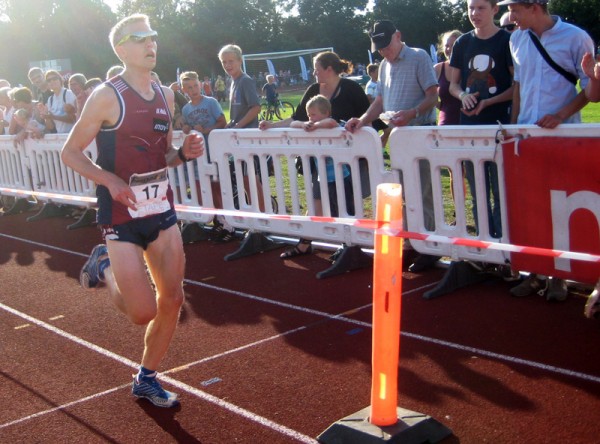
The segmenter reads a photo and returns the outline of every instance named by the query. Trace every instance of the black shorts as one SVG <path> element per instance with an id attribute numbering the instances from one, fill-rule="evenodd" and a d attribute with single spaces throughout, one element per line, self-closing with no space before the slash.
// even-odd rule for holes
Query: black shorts
<path id="1" fill-rule="evenodd" d="M 145 251 L 150 243 L 157 239 L 161 230 L 165 230 L 177 223 L 177 216 L 174 210 L 171 209 L 163 213 L 139 219 L 135 219 L 129 222 L 123 224 L 111 226 L 112 225 L 102 225 L 100 228 L 104 239 L 132 243 L 142 247 Z"/>

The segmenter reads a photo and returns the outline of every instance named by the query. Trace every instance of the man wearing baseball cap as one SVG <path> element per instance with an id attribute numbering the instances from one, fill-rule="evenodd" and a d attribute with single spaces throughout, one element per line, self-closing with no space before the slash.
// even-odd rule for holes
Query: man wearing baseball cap
<path id="1" fill-rule="evenodd" d="M 584 91 L 589 79 L 580 66 L 585 52 L 593 53 L 593 42 L 586 32 L 575 26 L 564 22 L 557 16 L 550 15 L 547 6 L 548 0 L 504 0 L 498 5 L 508 5 L 511 20 L 519 27 L 511 36 L 510 47 L 514 65 L 514 82 L 511 123 L 528 124 L 535 124 L 543 128 L 554 128 L 561 124 L 581 122 L 580 110 L 588 103 Z M 546 299 L 561 301 L 567 299 L 567 287 L 564 280 L 531 274 L 528 278 L 510 290 L 512 296 L 521 297 L 537 292 L 545 293 Z M 549 57 L 544 57 L 536 45 L 535 38 L 547 53 Z M 575 85 L 579 79 L 582 91 L 578 93 Z"/>
<path id="2" fill-rule="evenodd" d="M 438 99 L 437 88 L 438 84 L 430 57 L 424 50 L 407 46 L 402 40 L 401 34 L 390 20 L 382 20 L 376 22 L 368 33 L 371 40 L 371 50 L 380 54 L 384 58 L 379 69 L 379 80 L 375 99 L 363 115 L 347 120 L 346 129 L 351 132 L 371 123 L 383 112 L 389 113 L 389 127 L 413 125 L 436 125 L 435 105 Z M 427 230 L 434 230 L 433 202 L 430 171 L 427 162 L 420 162 L 424 208 L 424 223 Z M 408 269 L 413 272 L 423 271 L 433 266 L 438 261 L 438 256 L 420 255 Z"/>

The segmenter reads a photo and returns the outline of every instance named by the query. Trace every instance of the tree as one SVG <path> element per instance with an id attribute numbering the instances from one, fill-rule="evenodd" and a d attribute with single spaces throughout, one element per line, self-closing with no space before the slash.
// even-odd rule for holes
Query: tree
<path id="1" fill-rule="evenodd" d="M 4 46 L 3 58 L 11 63 L 3 63 L 0 69 L 0 76 L 11 79 L 13 83 L 27 83 L 26 76 L 31 61 L 67 58 L 71 59 L 73 70 L 82 72 L 88 75 L 97 75 L 103 73 L 113 57 L 110 47 L 103 42 L 108 42 L 106 37 L 111 25 L 114 21 L 114 13 L 100 0 L 33 0 L 26 2 L 15 0 L 5 0 L 0 3 L 0 13 L 5 14 L 6 20 L 0 27 L 0 40 L 11 43 Z"/>
<path id="2" fill-rule="evenodd" d="M 403 39 L 409 46 L 422 48 L 428 50 L 429 46 L 437 42 L 439 34 L 454 29 L 465 31 L 471 29 L 465 10 L 466 1 L 453 2 L 449 0 L 377 0 L 372 15 L 373 21 L 380 19 L 390 19 L 401 33 Z"/>
<path id="3" fill-rule="evenodd" d="M 366 16 L 360 12 L 365 12 L 368 0 L 347 0 L 343 2 L 336 0 L 288 0 L 281 3 L 283 9 L 289 13 L 297 10 L 297 15 L 289 14 L 286 20 L 284 28 L 288 36 L 297 43 L 298 47 L 292 49 L 332 46 L 342 58 L 352 60 L 365 60 L 368 47 L 368 38 L 364 32 L 366 24 Z"/>
<path id="4" fill-rule="evenodd" d="M 574 24 L 587 31 L 594 41 L 597 42 L 600 40 L 600 0 L 552 0 L 549 4 L 549 9 L 551 13 L 560 16 L 566 22 Z"/>

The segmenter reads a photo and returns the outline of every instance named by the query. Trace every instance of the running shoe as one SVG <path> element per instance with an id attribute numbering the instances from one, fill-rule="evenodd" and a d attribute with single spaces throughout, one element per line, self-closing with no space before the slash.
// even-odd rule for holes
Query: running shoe
<path id="1" fill-rule="evenodd" d="M 179 405 L 178 395 L 163 389 L 156 377 L 148 378 L 143 377 L 138 380 L 137 376 L 133 374 L 133 379 L 132 394 L 138 398 L 144 398 L 148 400 L 157 407 L 170 408 Z"/>
<path id="2" fill-rule="evenodd" d="M 94 247 L 88 259 L 82 268 L 80 274 L 80 283 L 83 288 L 87 289 L 96 288 L 99 282 L 103 281 L 103 277 L 100 276 L 100 263 L 104 261 L 109 261 L 108 257 L 103 257 L 108 255 L 107 247 L 103 244 L 100 244 Z M 106 269 L 106 266 L 102 267 Z"/>

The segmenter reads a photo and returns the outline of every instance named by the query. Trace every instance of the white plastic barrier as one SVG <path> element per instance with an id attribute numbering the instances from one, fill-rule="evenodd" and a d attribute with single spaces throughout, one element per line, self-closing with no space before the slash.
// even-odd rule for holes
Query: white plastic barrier
<path id="1" fill-rule="evenodd" d="M 364 195 L 371 195 L 375 207 L 374 197 L 377 185 L 386 182 L 397 182 L 398 178 L 391 172 L 385 170 L 380 139 L 374 130 L 368 128 L 352 134 L 340 128 L 312 132 L 288 128 L 263 131 L 257 129 L 213 131 L 209 137 L 212 161 L 218 165 L 224 208 L 263 213 L 285 215 L 302 215 L 307 211 L 309 215 L 318 215 L 320 202 L 314 198 L 311 171 L 311 158 L 315 158 L 319 177 L 326 178 L 326 159 L 331 159 L 334 166 L 338 205 L 340 217 L 366 218 Z M 227 216 L 227 221 L 236 227 L 270 233 L 351 245 L 373 246 L 373 230 L 348 226 L 334 222 L 294 221 L 283 218 L 256 218 Z M 349 167 L 351 174 L 355 214 L 348 214 L 344 188 L 343 173 L 344 167 Z M 327 181 L 321 179 L 320 186 L 323 215 L 331 216 Z M 297 161 L 302 163 L 304 181 L 300 180 L 295 166 Z M 363 184 L 361 187 L 361 162 L 363 166 Z M 250 179 L 244 184 L 244 171 Z M 285 206 L 286 198 L 291 204 L 290 209 Z M 260 173 L 255 167 L 255 161 L 260 167 Z M 254 178 L 260 174 L 260 183 Z M 244 196 L 245 192 L 249 199 L 236 196 Z M 233 175 L 229 168 L 233 165 Z M 269 167 L 273 175 L 269 177 Z M 264 200 L 264 209 L 260 206 Z M 306 201 L 306 207 L 301 206 Z"/>
<path id="2" fill-rule="evenodd" d="M 26 139 L 25 144 L 25 150 L 27 157 L 27 163 L 30 168 L 33 190 L 51 194 L 52 197 L 39 195 L 37 200 L 44 201 L 74 205 L 73 199 L 63 199 L 59 195 L 90 197 L 95 197 L 95 184 L 62 163 L 60 153 L 67 137 L 67 134 L 48 134 L 42 139 Z M 97 148 L 94 140 L 84 151 L 85 155 L 94 160 L 97 158 Z M 83 207 L 95 206 L 95 202 L 82 201 L 76 204 Z"/>
<path id="3" fill-rule="evenodd" d="M 33 189 L 24 146 L 20 144 L 15 147 L 14 136 L 0 136 L 0 187 L 17 190 L 28 191 Z M 8 191 L 3 191 L 2 194 L 11 195 L 17 195 L 16 193 Z"/>
<path id="4" fill-rule="evenodd" d="M 211 185 L 212 180 L 218 180 L 218 176 L 216 168 L 214 164 L 208 162 L 208 157 L 204 154 L 196 161 L 188 162 L 172 168 L 168 169 L 169 180 L 174 196 L 174 201 L 177 206 L 177 214 L 179 219 L 194 222 L 206 223 L 212 220 L 213 215 L 200 213 L 192 211 L 189 208 L 205 207 L 210 208 L 214 208 L 214 202 Z M 172 143 L 176 147 L 182 146 L 186 135 L 180 131 L 174 131 Z"/>
<path id="5" fill-rule="evenodd" d="M 392 169 L 403 171 L 407 225 L 408 231 L 495 242 L 510 243 L 507 217 L 501 146 L 502 134 L 498 125 L 474 126 L 413 127 L 395 129 L 390 136 L 390 153 Z M 484 249 L 412 240 L 411 242 L 417 251 L 434 255 L 448 256 L 454 259 L 466 259 L 501 264 L 509 257 L 509 253 L 490 249 Z M 515 135 L 520 138 L 533 137 L 600 137 L 600 125 L 580 124 L 582 125 L 563 125 L 553 130 L 545 130 L 533 125 L 507 125 L 503 127 L 510 136 Z M 503 236 L 500 240 L 491 236 L 488 229 L 488 220 L 484 166 L 485 162 L 495 162 L 498 167 L 501 215 Z M 475 172 L 475 185 L 477 198 L 478 234 L 474 235 L 468 230 L 466 221 L 467 209 L 465 193 L 466 185 L 463 185 L 463 162 L 473 161 Z M 423 158 L 428 161 L 431 174 L 431 183 L 433 191 L 433 206 L 435 230 L 428 230 L 425 223 L 423 199 L 421 192 L 421 182 L 418 165 Z M 444 204 L 441 181 L 442 170 L 449 170 L 453 178 L 453 202 L 456 220 L 455 224 L 451 224 L 444 218 Z"/>

